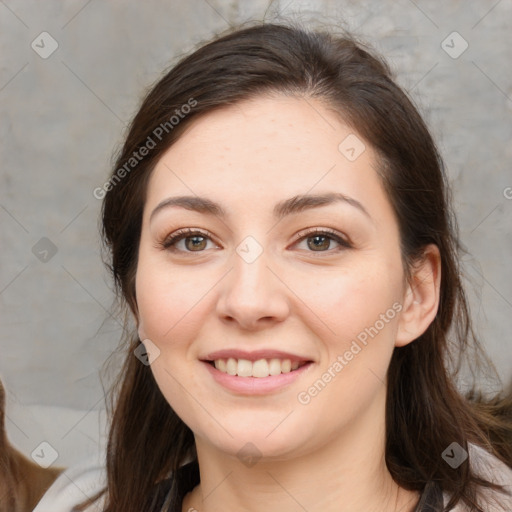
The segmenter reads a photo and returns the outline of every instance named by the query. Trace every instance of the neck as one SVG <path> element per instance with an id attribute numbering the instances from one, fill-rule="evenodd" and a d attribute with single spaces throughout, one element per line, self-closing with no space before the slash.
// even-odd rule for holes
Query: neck
<path id="1" fill-rule="evenodd" d="M 334 433 L 326 443 L 308 453 L 298 457 L 276 460 L 263 458 L 249 468 L 234 456 L 225 454 L 203 440 L 196 437 L 196 445 L 201 478 L 200 484 L 186 496 L 182 507 L 183 511 L 196 510 L 203 512 L 223 512 L 235 510 L 249 512 L 293 512 L 304 510 L 311 512 L 412 512 L 419 498 L 418 492 L 402 490 L 392 478 L 385 464 L 385 387 L 377 399 L 354 424 L 346 426 L 342 432 Z"/>

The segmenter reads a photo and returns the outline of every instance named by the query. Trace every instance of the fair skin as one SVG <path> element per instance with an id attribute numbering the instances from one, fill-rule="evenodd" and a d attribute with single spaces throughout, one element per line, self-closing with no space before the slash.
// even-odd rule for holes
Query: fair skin
<path id="1" fill-rule="evenodd" d="M 318 100 L 275 95 L 246 101 L 205 115 L 191 123 L 183 135 L 160 159 L 150 178 L 144 211 L 136 279 L 137 321 L 141 341 L 149 339 L 161 352 L 151 365 L 156 382 L 170 405 L 194 433 L 202 482 L 184 499 L 183 512 L 193 508 L 200 512 L 233 511 L 412 512 L 420 494 L 398 487 L 384 464 L 386 373 L 394 349 L 416 340 L 434 319 L 439 301 L 440 266 L 438 248 L 430 246 L 406 283 L 401 260 L 397 220 L 376 171 L 377 159 L 370 145 L 352 162 L 337 148 L 353 131 Z M 266 391 L 227 387 L 213 376 L 215 371 L 204 359 L 219 350 L 267 351 L 276 349 L 309 362 L 291 381 Z M 278 220 L 272 215 L 275 204 L 300 194 L 340 193 L 352 199 L 296 211 Z M 169 198 L 185 195 L 205 197 L 219 204 L 228 214 L 224 217 L 174 206 L 156 207 Z M 348 354 L 340 371 L 333 367 L 364 331 L 371 327 L 378 327 L 352 358 Z M 182 227 L 201 231 L 166 248 L 160 243 Z M 348 247 L 323 234 L 304 233 L 304 229 L 321 231 L 332 230 L 349 243 Z M 319 392 L 306 393 L 322 377 L 325 385 Z M 256 458 L 250 463 L 239 454 L 253 451 Z M 240 247 L 258 257 L 249 263 Z M 229 379 L 250 379 L 237 375 Z"/>

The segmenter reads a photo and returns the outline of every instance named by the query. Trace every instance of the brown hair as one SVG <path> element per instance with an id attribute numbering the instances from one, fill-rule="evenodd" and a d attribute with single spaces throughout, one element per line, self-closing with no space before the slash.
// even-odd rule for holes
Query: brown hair
<path id="1" fill-rule="evenodd" d="M 474 347 L 473 361 L 488 361 L 473 331 L 458 264 L 460 247 L 443 164 L 428 129 L 411 100 L 393 80 L 387 64 L 354 38 L 271 23 L 235 30 L 213 40 L 180 61 L 150 90 L 131 124 L 111 177 L 152 137 L 155 147 L 132 169 L 109 186 L 103 204 L 103 235 L 111 256 L 110 266 L 119 294 L 135 315 L 137 311 L 134 286 L 146 184 L 157 161 L 193 120 L 213 110 L 263 94 L 276 93 L 320 99 L 375 148 L 378 155 L 379 172 L 399 224 L 402 258 L 406 274 L 420 257 L 427 243 L 439 246 L 442 268 L 439 312 L 425 333 L 415 341 L 394 351 L 389 369 L 386 411 L 386 462 L 394 481 L 408 490 L 422 490 L 428 481 L 436 481 L 452 496 L 446 510 L 461 500 L 476 512 L 486 509 L 479 501 L 479 487 L 500 487 L 479 477 L 466 462 L 454 470 L 440 456 L 454 440 L 467 450 L 469 442 L 482 446 L 512 467 L 511 398 L 499 396 L 488 402 L 472 393 L 465 397 L 457 390 L 455 381 L 463 355 Z M 108 444 L 106 506 L 108 512 L 141 512 L 155 484 L 195 455 L 193 434 L 164 399 L 149 369 L 131 354 L 140 342 L 132 333 L 125 341 L 126 359 L 112 396 L 112 422 Z M 184 105 L 194 99 L 195 105 L 172 129 L 168 124 L 159 141 L 154 136 L 155 127 L 162 126 Z"/>
<path id="2" fill-rule="evenodd" d="M 0 512 L 15 512 L 32 511 L 64 468 L 42 468 L 26 457 L 9 442 L 5 427 L 5 419 L 6 395 L 2 382 L 0 378 Z"/>
<path id="3" fill-rule="evenodd" d="M 12 463 L 8 449 L 8 442 L 4 427 L 5 417 L 5 393 L 3 385 L 0 379 L 0 511 L 11 509 L 14 509 L 16 505 L 14 488 L 15 472 L 12 467 Z"/>

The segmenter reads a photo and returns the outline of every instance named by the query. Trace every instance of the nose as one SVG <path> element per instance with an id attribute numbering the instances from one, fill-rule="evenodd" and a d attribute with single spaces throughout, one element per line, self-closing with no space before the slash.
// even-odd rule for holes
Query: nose
<path id="1" fill-rule="evenodd" d="M 249 263 L 237 254 L 233 255 L 234 266 L 222 282 L 222 286 L 217 304 L 217 313 L 223 321 L 238 324 L 240 328 L 248 330 L 256 330 L 268 327 L 273 324 L 282 322 L 289 314 L 290 308 L 288 289 L 284 283 L 284 276 L 279 276 L 279 272 L 269 266 L 269 262 L 264 251 L 256 260 Z"/>

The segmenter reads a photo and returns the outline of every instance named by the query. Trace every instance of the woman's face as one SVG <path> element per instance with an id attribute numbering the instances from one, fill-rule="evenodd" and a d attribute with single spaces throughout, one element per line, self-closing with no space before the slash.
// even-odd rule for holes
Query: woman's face
<path id="1" fill-rule="evenodd" d="M 163 155 L 150 178 L 145 205 L 136 279 L 139 337 L 160 352 L 150 367 L 166 400 L 201 441 L 233 455 L 249 446 L 266 457 L 284 457 L 311 452 L 372 420 L 376 410 L 383 417 L 386 373 L 395 344 L 404 293 L 398 226 L 389 201 L 376 172 L 376 156 L 367 143 L 318 100 L 278 96 L 247 101 L 207 114 L 192 123 L 178 141 Z"/>

